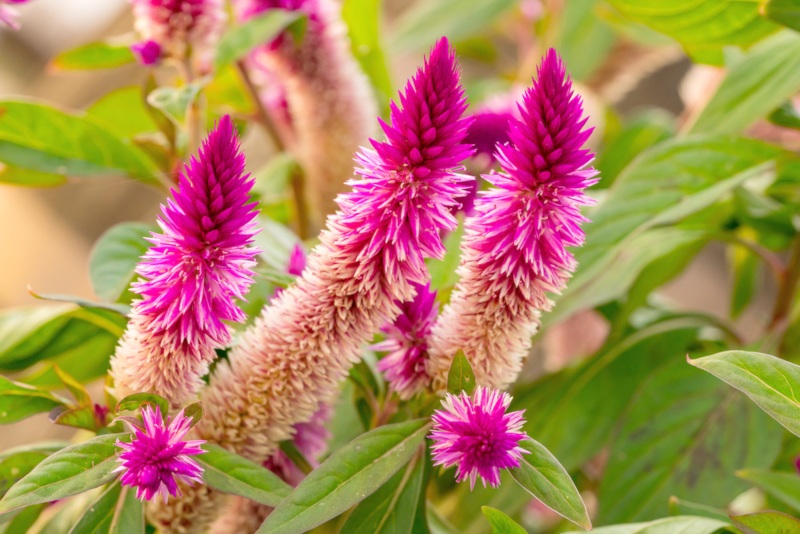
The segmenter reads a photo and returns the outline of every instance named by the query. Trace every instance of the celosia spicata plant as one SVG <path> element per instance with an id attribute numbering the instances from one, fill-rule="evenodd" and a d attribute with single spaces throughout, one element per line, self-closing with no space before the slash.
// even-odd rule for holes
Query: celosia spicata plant
<path id="1" fill-rule="evenodd" d="M 131 289 L 142 298 L 134 301 L 129 325 L 111 361 L 111 373 L 117 398 L 140 392 L 152 393 L 165 397 L 175 408 L 192 400 L 200 388 L 218 349 L 226 347 L 232 338 L 228 322 L 244 322 L 245 316 L 235 301 L 244 298 L 251 284 L 257 251 L 251 244 L 258 230 L 254 221 L 257 214 L 248 196 L 254 181 L 244 172 L 244 157 L 240 150 L 236 132 L 230 117 L 225 116 L 208 136 L 196 157 L 189 162 L 179 176 L 177 188 L 162 210 L 159 220 L 161 232 L 148 239 L 151 244 L 136 271 L 143 279 L 134 283 Z"/>
<path id="2" fill-rule="evenodd" d="M 113 91 L 92 77 L 61 75 L 56 96 L 86 104 L 79 109 L 28 93 L 38 63 L 23 49 L 29 45 L 39 54 L 73 37 L 93 12 L 37 44 L 53 15 L 71 9 L 75 0 L 26 6 L 21 33 L 15 9 L 21 0 L 0 0 L 0 241 L 8 269 L 0 276 L 0 307 L 28 284 L 39 305 L 0 310 L 0 425 L 9 425 L 0 451 L 0 522 L 5 532 L 442 533 L 534 532 L 542 534 L 600 527 L 597 532 L 659 531 L 665 534 L 795 531 L 799 414 L 793 392 L 800 391 L 800 167 L 797 156 L 800 41 L 788 2 L 362 0 L 131 0 L 102 6 L 130 28 L 51 57 L 36 86 L 45 88 L 53 71 L 112 68 Z M 72 260 L 64 253 L 93 235 L 99 236 L 88 255 L 90 287 L 72 286 Z M 65 187 L 63 195 L 33 195 L 10 187 Z M 43 200 L 59 204 L 59 217 L 40 217 Z M 104 231 L 89 224 L 134 215 Z M 81 94 L 77 80 L 90 80 L 91 94 Z"/>
<path id="3" fill-rule="evenodd" d="M 450 300 L 431 331 L 429 370 L 435 388 L 443 388 L 452 357 L 462 349 L 473 366 L 478 383 L 496 388 L 505 388 L 514 381 L 531 346 L 531 339 L 538 327 L 539 315 L 551 307 L 547 294 L 560 292 L 577 264 L 567 247 L 581 246 L 585 237 L 579 225 L 587 219 L 580 212 L 581 207 L 593 203 L 583 190 L 597 182 L 597 171 L 587 166 L 594 155 L 583 147 L 592 131 L 587 127 L 580 97 L 574 93 L 564 65 L 554 49 L 550 49 L 543 60 L 533 86 L 525 92 L 519 105 L 521 119 L 511 119 L 509 130 L 510 143 L 498 145 L 497 154 L 503 172 L 483 176 L 493 186 L 475 200 L 475 213 L 465 221 L 466 232 L 462 247 L 462 262 L 458 271 L 461 277 Z"/>

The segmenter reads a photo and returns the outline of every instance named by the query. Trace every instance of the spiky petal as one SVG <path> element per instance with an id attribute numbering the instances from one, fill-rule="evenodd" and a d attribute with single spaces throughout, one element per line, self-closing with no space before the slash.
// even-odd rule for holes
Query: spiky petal
<path id="1" fill-rule="evenodd" d="M 365 151 L 360 155 L 362 179 L 352 182 L 353 192 L 339 196 L 340 211 L 329 219 L 328 228 L 321 236 L 321 244 L 312 251 L 302 277 L 270 304 L 229 354 L 229 363 L 220 363 L 202 397 L 208 413 L 196 428 L 199 435 L 258 462 L 264 461 L 282 440 L 291 438 L 295 424 L 310 420 L 321 404 L 332 401 L 351 365 L 359 359 L 361 346 L 383 325 L 392 321 L 400 311 L 396 302 L 410 300 L 414 295 L 413 283 L 424 284 L 428 277 L 423 261 L 426 256 L 441 256 L 444 250 L 438 234 L 457 225 L 450 211 L 468 178 L 456 174 L 462 159 L 470 154 L 470 148 L 462 144 L 469 121 L 460 118 L 466 107 L 453 52 L 445 39 L 435 45 L 424 67 L 419 70 L 400 97 L 404 109 L 393 106 L 392 125 L 383 125 L 389 141 L 375 144 L 376 152 Z M 213 509 L 217 502 L 199 495 L 190 504 L 180 503 L 158 515 L 173 524 L 178 520 L 177 506 L 195 510 Z"/>
<path id="2" fill-rule="evenodd" d="M 384 373 L 387 380 L 403 399 L 407 399 L 425 389 L 429 381 L 426 369 L 428 338 L 432 326 L 438 314 L 438 307 L 436 303 L 436 291 L 431 291 L 429 285 L 416 285 L 416 295 L 413 300 L 399 304 L 401 312 L 392 324 L 386 325 L 382 329 L 386 336 L 385 340 L 373 346 L 374 350 L 390 352 L 378 362 L 378 370 Z"/>
<path id="3" fill-rule="evenodd" d="M 310 233 L 317 234 L 325 225 L 325 217 L 338 209 L 334 198 L 347 190 L 345 181 L 352 175 L 352 155 L 378 132 L 373 118 L 379 113 L 375 95 L 367 78 L 352 53 L 347 30 L 341 15 L 341 2 L 337 0 L 234 0 L 233 5 L 241 21 L 273 7 L 302 12 L 306 17 L 306 29 L 300 41 L 287 31 L 271 42 L 255 50 L 248 60 L 253 79 L 262 79 L 271 96 L 266 104 L 303 168 L 306 200 L 310 219 Z M 281 94 L 285 99 L 285 108 L 281 98 Z M 286 128 L 287 118 L 291 128 Z"/>
<path id="4" fill-rule="evenodd" d="M 484 176 L 494 187 L 476 200 L 476 213 L 466 221 L 459 281 L 448 304 L 432 330 L 429 369 L 438 390 L 443 389 L 452 357 L 459 349 L 463 350 L 473 367 L 479 384 L 502 388 L 513 382 L 530 347 L 530 339 L 537 329 L 539 313 L 551 307 L 547 292 L 560 292 L 577 263 L 567 248 L 581 245 L 585 237 L 580 225 L 585 219 L 580 212 L 580 207 L 593 203 L 583 190 L 597 181 L 597 171 L 587 167 L 593 155 L 582 147 L 592 131 L 586 128 L 580 97 L 574 94 L 563 64 L 553 49 L 543 59 L 534 86 L 524 93 L 520 108 L 521 120 L 513 120 L 509 131 L 510 143 L 499 148 L 498 156 L 503 172 Z"/>
<path id="5" fill-rule="evenodd" d="M 148 238 L 152 244 L 137 267 L 137 273 L 144 278 L 133 284 L 133 291 L 142 296 L 134 302 L 130 323 L 111 362 L 118 397 L 141 391 L 160 394 L 177 407 L 191 398 L 202 384 L 202 378 L 215 356 L 215 349 L 226 346 L 232 337 L 225 321 L 243 322 L 246 318 L 234 300 L 243 298 L 252 282 L 254 260 L 257 250 L 250 246 L 257 230 L 253 220 L 257 213 L 247 197 L 254 182 L 244 172 L 244 161 L 231 119 L 226 115 L 204 142 L 197 158 L 193 158 L 180 175 L 178 186 L 162 211 L 158 221 L 163 233 Z"/>
<path id="6" fill-rule="evenodd" d="M 456 466 L 456 482 L 469 478 L 471 490 L 479 476 L 485 488 L 487 483 L 494 488 L 500 485 L 500 469 L 517 468 L 522 455 L 529 452 L 519 446 L 520 441 L 527 437 L 522 428 L 524 411 L 505 413 L 512 399 L 507 393 L 478 386 L 471 397 L 464 392 L 456 396 L 448 393 L 442 403 L 444 409 L 435 411 L 432 417 L 433 425 L 429 438 L 433 440 L 432 455 L 434 465 L 442 465 L 446 468 Z"/>
<path id="7" fill-rule="evenodd" d="M 197 64 L 203 71 L 207 69 L 215 46 L 222 34 L 226 18 L 223 0 L 131 0 L 135 19 L 134 26 L 143 40 L 142 47 L 149 42 L 157 44 L 163 57 L 168 57 L 180 61 L 186 59 L 189 52 L 198 60 Z M 149 45 L 149 53 L 154 51 L 153 45 Z M 147 58 L 152 59 L 149 54 Z"/>
<path id="8" fill-rule="evenodd" d="M 149 501 L 158 493 L 165 503 L 169 496 L 181 496 L 177 481 L 187 484 L 202 483 L 202 468 L 190 457 L 206 452 L 200 448 L 204 440 L 183 440 L 191 425 L 192 419 L 183 415 L 183 410 L 164 421 L 159 407 L 145 405 L 142 409 L 143 428 L 131 427 L 134 434 L 130 444 L 117 440 L 116 445 L 123 450 L 118 456 L 117 460 L 121 465 L 115 470 L 123 473 L 120 480 L 122 485 L 136 488 L 136 495 L 138 499 Z"/>

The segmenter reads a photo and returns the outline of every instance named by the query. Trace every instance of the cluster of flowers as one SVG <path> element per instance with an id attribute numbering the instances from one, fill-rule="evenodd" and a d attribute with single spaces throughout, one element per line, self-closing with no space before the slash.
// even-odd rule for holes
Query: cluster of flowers
<path id="1" fill-rule="evenodd" d="M 381 327 L 387 338 L 375 348 L 389 353 L 378 366 L 401 399 L 427 391 L 442 393 L 453 356 L 461 349 L 472 365 L 479 386 L 473 394 L 447 395 L 433 418 L 433 457 L 436 465 L 457 466 L 457 479 L 499 485 L 499 469 L 517 466 L 523 453 L 522 412 L 507 413 L 511 398 L 501 391 L 515 380 L 538 325 L 539 314 L 552 306 L 546 294 L 561 291 L 576 263 L 566 248 L 583 244 L 580 208 L 591 201 L 582 191 L 596 181 L 589 151 L 581 148 L 589 136 L 580 98 L 574 94 L 563 64 L 553 49 L 545 55 L 533 85 L 523 95 L 517 109 L 477 122 L 463 116 L 467 108 L 454 51 L 443 37 L 400 94 L 399 105 L 391 103 L 391 123 L 379 122 L 387 138 L 356 154 L 358 179 L 346 183 L 353 189 L 337 198 L 338 207 L 306 261 L 301 249 L 296 250 L 289 269 L 300 276 L 294 284 L 277 294 L 204 383 L 217 350 L 231 345 L 230 323 L 246 319 L 236 302 L 247 294 L 255 264 L 256 206 L 248 200 L 252 185 L 231 119 L 223 117 L 184 170 L 158 221 L 161 229 L 136 271 L 143 278 L 132 287 L 141 298 L 134 302 L 129 325 L 111 362 L 116 396 L 146 391 L 166 398 L 174 412 L 200 396 L 208 413 L 192 430 L 182 411 L 170 417 L 146 406 L 130 443 L 119 443 L 122 483 L 136 487 L 138 497 L 148 500 L 160 494 L 166 504 L 151 513 L 168 531 L 170 522 L 212 522 L 221 502 L 211 489 L 192 486 L 203 473 L 191 456 L 202 453 L 201 444 L 209 440 L 292 477 L 277 449 L 278 442 L 308 433 L 317 455 L 324 438 L 325 411 L 363 347 Z M 208 52 L 225 16 L 219 0 L 132 0 L 142 42 L 133 48 L 144 63 Z M 340 63 L 327 64 L 314 54 L 339 54 L 326 0 L 241 0 L 235 14 L 244 20 L 270 7 L 306 10 L 315 46 L 297 48 L 287 35 L 264 47 L 252 61 L 294 81 L 291 94 L 313 93 L 319 80 L 342 78 Z M 466 198 L 473 204 L 466 215 L 458 283 L 440 315 L 424 260 L 444 256 L 443 235 L 458 226 L 454 213 Z M 501 142 L 486 141 L 502 170 L 483 176 L 492 187 L 472 198 L 474 179 L 462 173 L 464 160 L 476 153 L 469 139 L 480 139 L 486 122 Z M 303 135 L 328 129 L 301 119 L 317 112 L 290 101 L 299 146 L 322 148 L 305 162 L 327 168 L 319 153 L 341 161 L 343 147 Z M 348 116 L 357 103 L 348 102 L 330 120 Z M 167 495 L 181 496 L 184 503 L 171 507 Z M 192 510 L 192 519 L 181 517 L 181 510 Z"/>

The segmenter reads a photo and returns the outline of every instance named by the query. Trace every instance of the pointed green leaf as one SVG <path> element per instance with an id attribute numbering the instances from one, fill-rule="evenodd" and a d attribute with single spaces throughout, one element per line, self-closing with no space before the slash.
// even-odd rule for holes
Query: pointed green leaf
<path id="1" fill-rule="evenodd" d="M 12 381 L 0 375 L 0 424 L 10 424 L 39 413 L 48 412 L 54 408 L 61 406 L 65 402 L 47 391 L 25 384 Z"/>
<path id="2" fill-rule="evenodd" d="M 472 368 L 468 360 L 461 349 L 456 354 L 452 362 L 448 372 L 447 391 L 454 395 L 458 395 L 464 392 L 471 396 L 476 386 L 476 379 Z"/>
<path id="3" fill-rule="evenodd" d="M 484 515 L 490 523 L 492 530 L 492 534 L 526 534 L 526 530 L 507 515 L 499 510 L 488 506 L 482 506 L 481 509 Z"/>
<path id="4" fill-rule="evenodd" d="M 116 406 L 116 412 L 119 413 L 125 411 L 136 411 L 143 405 L 147 404 L 159 408 L 162 417 L 166 417 L 169 413 L 169 402 L 161 396 L 149 393 L 137 393 L 125 397 L 118 402 Z"/>
<path id="5" fill-rule="evenodd" d="M 50 504 L 39 504 L 30 506 L 12 513 L 13 517 L 9 516 L 5 516 L 1 519 L 8 522 L 0 524 L 0 534 L 27 534 L 32 531 L 32 527 L 37 521 L 39 517 Z"/>
<path id="6" fill-rule="evenodd" d="M 509 472 L 517 483 L 548 507 L 567 519 L 584 528 L 591 529 L 591 523 L 584 503 L 571 477 L 558 461 L 544 446 L 532 439 L 527 439 L 520 442 L 520 446 L 531 454 L 523 454 L 519 467 L 510 469 Z"/>
<path id="7" fill-rule="evenodd" d="M 124 487 L 122 492 L 112 520 L 110 525 L 109 534 L 145 534 L 144 508 L 143 503 L 135 497 L 136 489 L 129 487 Z"/>
<path id="8" fill-rule="evenodd" d="M 145 239 L 155 227 L 140 223 L 121 223 L 111 228 L 103 234 L 95 244 L 92 250 L 89 265 L 90 277 L 94 291 L 101 299 L 110 302 L 124 302 L 129 303 L 133 295 L 127 291 L 130 284 L 134 279 L 136 266 L 150 245 Z"/>
<path id="9" fill-rule="evenodd" d="M 800 532 L 800 520 L 787 514 L 775 511 L 767 511 L 741 515 L 732 515 L 731 518 L 736 526 L 745 534 L 763 534 L 768 533 L 773 534 L 793 533 Z"/>
<path id="10" fill-rule="evenodd" d="M 751 469 L 737 471 L 736 475 L 741 478 L 750 482 L 761 488 L 769 494 L 800 513 L 800 478 L 796 472 L 781 472 Z"/>
<path id="11" fill-rule="evenodd" d="M 240 496 L 268 506 L 275 506 L 283 500 L 291 491 L 291 487 L 269 470 L 236 454 L 216 445 L 205 443 L 202 448 L 207 452 L 194 459 L 204 468 L 203 479 L 205 484 L 219 491 Z"/>
<path id="12" fill-rule="evenodd" d="M 742 351 L 729 351 L 689 361 L 690 364 L 710 373 L 744 393 L 773 418 L 795 435 L 800 436 L 800 392 L 800 366 L 766 354 Z"/>
<path id="13" fill-rule="evenodd" d="M 360 436 L 334 453 L 321 465 L 306 477 L 294 491 L 279 504 L 262 525 L 258 533 L 287 534 L 304 532 L 337 516 L 373 493 L 410 460 L 417 449 L 423 442 L 429 428 L 427 420 L 418 419 L 379 427 Z"/>
<path id="14" fill-rule="evenodd" d="M 114 479 L 118 475 L 114 471 L 118 466 L 116 440 L 130 440 L 130 434 L 121 433 L 98 436 L 85 442 L 65 448 L 51 455 L 36 466 L 32 471 L 13 486 L 0 501 L 0 514 L 34 504 L 43 503 L 65 498 L 103 485 Z"/>
<path id="15" fill-rule="evenodd" d="M 84 513 L 70 531 L 69 534 L 102 534 L 110 532 L 111 523 L 112 523 L 122 489 L 120 483 L 114 483 L 106 489 L 88 509 Z"/>
<path id="16" fill-rule="evenodd" d="M 342 6 L 342 17 L 348 28 L 352 52 L 366 74 L 376 92 L 378 102 L 388 102 L 393 95 L 393 88 L 381 43 L 382 9 L 382 2 L 378 0 L 345 0 Z"/>
<path id="17" fill-rule="evenodd" d="M 31 471 L 41 462 L 50 455 L 67 446 L 63 443 L 47 443 L 43 444 L 12 449 L 4 453 L 0 458 L 0 498 L 17 482 L 25 476 Z"/>
<path id="18" fill-rule="evenodd" d="M 688 515 L 704 517 L 721 520 L 722 521 L 728 521 L 729 517 L 725 510 L 704 505 L 690 502 L 672 496 L 669 500 L 669 507 L 670 515 L 677 516 Z"/>
<path id="19" fill-rule="evenodd" d="M 800 31 L 800 1 L 796 0 L 767 0 L 762 2 L 761 13 L 769 19 L 788 27 L 796 31 Z"/>
<path id="20" fill-rule="evenodd" d="M 258 46 L 271 41 L 291 25 L 305 18 L 299 11 L 292 12 L 280 9 L 269 9 L 244 23 L 228 31 L 222 38 L 217 48 L 217 54 L 214 62 L 215 70 L 219 70 L 228 65 L 237 61 L 246 55 L 253 49 Z"/>
<path id="21" fill-rule="evenodd" d="M 53 65 L 62 69 L 80 70 L 87 69 L 103 69 L 117 67 L 135 62 L 135 57 L 131 51 L 129 42 L 106 42 L 90 43 L 59 54 L 53 61 Z"/>
<path id="22" fill-rule="evenodd" d="M 349 517 L 341 531 L 353 534 L 411 534 L 413 530 L 416 511 L 422 491 L 422 484 L 424 476 L 424 465 L 422 459 L 416 457 L 406 468 L 399 471 L 378 490 L 358 504 Z"/>

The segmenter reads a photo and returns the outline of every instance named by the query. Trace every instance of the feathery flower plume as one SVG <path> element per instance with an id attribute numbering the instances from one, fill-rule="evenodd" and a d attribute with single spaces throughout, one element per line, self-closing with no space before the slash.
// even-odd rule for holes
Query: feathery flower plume
<path id="1" fill-rule="evenodd" d="M 135 19 L 134 26 L 143 40 L 131 48 L 144 65 L 149 65 L 166 56 L 182 62 L 190 54 L 197 59 L 197 65 L 203 70 L 207 70 L 215 45 L 223 31 L 226 18 L 223 0 L 131 0 Z"/>
<path id="2" fill-rule="evenodd" d="M 17 20 L 17 14 L 16 10 L 10 7 L 7 7 L 7 4 L 20 4 L 25 3 L 29 0 L 0 0 L 0 24 L 4 24 L 14 30 L 19 29 L 19 24 Z"/>
<path id="3" fill-rule="evenodd" d="M 359 156 L 361 179 L 350 182 L 354 190 L 339 197 L 340 211 L 330 217 L 319 246 L 312 251 L 302 277 L 269 305 L 232 350 L 228 362 L 219 364 L 202 396 L 207 413 L 195 429 L 200 436 L 258 462 L 266 461 L 280 441 L 291 438 L 296 424 L 308 421 L 321 405 L 334 399 L 351 365 L 359 359 L 360 348 L 383 325 L 392 321 L 400 311 L 396 303 L 414 298 L 414 285 L 426 283 L 428 274 L 423 261 L 426 256 L 441 257 L 444 252 L 439 233 L 457 226 L 450 209 L 470 178 L 455 173 L 472 149 L 463 143 L 469 121 L 461 118 L 466 106 L 453 51 L 445 38 L 434 46 L 428 59 L 399 96 L 404 109 L 392 104 L 391 125 L 383 123 L 388 141 L 373 141 L 374 150 L 364 149 Z M 154 514 L 162 524 L 182 524 L 181 510 L 188 508 L 205 516 L 219 501 L 199 493 Z"/>
<path id="4" fill-rule="evenodd" d="M 143 298 L 134 302 L 130 323 L 111 362 L 111 372 L 118 397 L 140 392 L 156 393 L 168 399 L 172 406 L 180 406 L 197 392 L 210 363 L 215 357 L 215 349 L 227 345 L 232 337 L 225 321 L 243 322 L 246 318 L 233 299 L 242 299 L 253 281 L 251 269 L 257 250 L 249 246 L 257 230 L 253 220 L 257 213 L 247 199 L 253 182 L 244 172 L 244 161 L 231 118 L 225 115 L 204 142 L 197 158 L 193 158 L 180 175 L 178 188 L 163 209 L 158 221 L 163 233 L 153 235 L 149 240 L 152 244 L 136 269 L 144 279 L 133 284 L 133 290 Z"/>
<path id="5" fill-rule="evenodd" d="M 416 295 L 412 301 L 398 303 L 401 311 L 393 323 L 385 326 L 381 329 L 387 336 L 385 340 L 373 346 L 374 350 L 390 352 L 377 365 L 378 370 L 384 373 L 387 380 L 403 399 L 407 399 L 424 390 L 429 381 L 426 369 L 427 352 L 428 348 L 427 340 L 438 313 L 438 307 L 435 302 L 436 292 L 430 290 L 430 285 L 416 285 Z"/>
<path id="6" fill-rule="evenodd" d="M 116 460 L 121 464 L 115 471 L 123 473 L 121 480 L 122 485 L 136 488 L 136 498 L 150 501 L 158 493 L 166 503 L 169 495 L 177 496 L 181 494 L 177 484 L 178 479 L 185 484 L 202 483 L 202 468 L 190 456 L 204 453 L 201 447 L 205 440 L 182 440 L 191 427 L 192 418 L 184 416 L 183 409 L 173 417 L 168 417 L 165 424 L 159 407 L 145 405 L 142 409 L 143 428 L 130 425 L 134 436 L 131 443 L 115 442 L 123 451 Z"/>
<path id="7" fill-rule="evenodd" d="M 326 216 L 337 209 L 334 197 L 347 190 L 345 181 L 352 173 L 352 155 L 376 133 L 374 118 L 378 112 L 375 96 L 365 75 L 352 54 L 346 27 L 341 17 L 341 3 L 335 0 L 234 0 L 234 6 L 239 20 L 246 20 L 269 9 L 278 8 L 301 12 L 307 16 L 306 30 L 299 42 L 288 31 L 250 55 L 249 64 L 254 79 L 264 78 L 266 87 L 281 87 L 280 93 L 273 89 L 267 105 L 282 131 L 286 129 L 286 110 L 290 124 L 290 147 L 303 167 L 306 199 L 311 220 L 311 233 L 316 234 L 324 225 Z M 282 99 L 274 98 L 280 94 L 285 98 L 285 109 Z"/>
<path id="8" fill-rule="evenodd" d="M 457 396 L 448 393 L 442 403 L 444 410 L 437 410 L 432 417 L 433 423 L 430 439 L 434 441 L 432 448 L 433 465 L 442 465 L 446 468 L 456 466 L 456 482 L 469 478 L 471 490 L 479 476 L 485 488 L 487 481 L 492 488 L 500 485 L 499 469 L 518 468 L 522 453 L 529 453 L 518 445 L 527 436 L 522 429 L 524 410 L 505 413 L 512 399 L 507 393 L 478 386 L 472 397 L 463 392 Z"/>
<path id="9" fill-rule="evenodd" d="M 499 147 L 498 156 L 503 172 L 484 176 L 494 187 L 477 199 L 474 215 L 466 220 L 459 281 L 450 300 L 433 328 L 428 369 L 437 390 L 443 390 L 452 356 L 461 348 L 472 364 L 478 383 L 501 389 L 514 381 L 529 350 L 532 336 L 538 328 L 539 312 L 551 308 L 546 292 L 558 293 L 563 287 L 577 263 L 566 248 L 581 245 L 584 239 L 579 208 L 593 202 L 582 190 L 597 182 L 597 171 L 587 167 L 594 155 L 582 148 L 592 130 L 586 129 L 580 97 L 574 94 L 563 63 L 551 48 L 538 70 L 538 80 L 524 93 L 520 109 L 521 119 L 512 121 L 509 133 L 510 143 Z"/>

